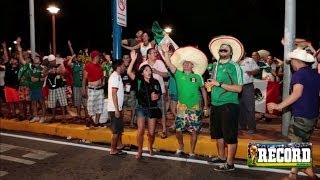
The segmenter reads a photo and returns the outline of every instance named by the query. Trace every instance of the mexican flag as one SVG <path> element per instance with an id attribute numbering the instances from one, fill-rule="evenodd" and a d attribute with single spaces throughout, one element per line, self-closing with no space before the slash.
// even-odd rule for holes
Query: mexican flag
<path id="1" fill-rule="evenodd" d="M 271 102 L 278 103 L 279 103 L 280 89 L 280 84 L 276 82 L 271 81 L 261 80 L 255 79 L 254 81 L 255 105 L 255 111 L 258 112 L 272 114 L 268 112 L 267 108 L 267 104 Z M 273 111 L 273 114 L 278 115 L 279 115 L 279 111 Z"/>
<path id="2" fill-rule="evenodd" d="M 158 22 L 156 21 L 154 21 L 152 27 L 152 32 L 155 42 L 156 40 L 157 46 L 158 51 L 163 59 L 164 59 L 164 55 L 161 48 L 161 44 L 166 43 L 168 43 L 170 47 L 169 48 L 174 51 L 175 50 L 179 47 L 178 46 L 160 26 Z"/>

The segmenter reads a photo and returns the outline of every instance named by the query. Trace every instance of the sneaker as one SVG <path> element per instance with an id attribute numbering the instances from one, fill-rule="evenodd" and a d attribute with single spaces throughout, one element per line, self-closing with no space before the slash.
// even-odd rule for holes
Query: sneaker
<path id="1" fill-rule="evenodd" d="M 175 153 L 175 155 L 181 155 L 183 153 L 183 149 L 177 149 Z"/>
<path id="2" fill-rule="evenodd" d="M 234 165 L 230 165 L 226 163 L 223 164 L 214 168 L 215 171 L 234 171 L 235 169 Z"/>
<path id="3" fill-rule="evenodd" d="M 33 117 L 30 121 L 30 123 L 32 123 L 40 120 L 40 118 L 36 116 L 37 117 Z"/>
<path id="4" fill-rule="evenodd" d="M 45 117 L 41 117 L 39 121 L 41 123 L 42 123 L 46 122 L 46 118 Z"/>
<path id="5" fill-rule="evenodd" d="M 226 160 L 223 160 L 218 157 L 213 157 L 212 159 L 208 160 L 209 163 L 216 164 L 221 164 L 226 163 Z"/>

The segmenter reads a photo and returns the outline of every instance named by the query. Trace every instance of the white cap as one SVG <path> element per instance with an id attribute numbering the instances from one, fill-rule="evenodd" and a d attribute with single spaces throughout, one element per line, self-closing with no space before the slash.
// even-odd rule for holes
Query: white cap
<path id="1" fill-rule="evenodd" d="M 306 62 L 314 62 L 315 60 L 315 58 L 310 54 L 306 52 L 307 51 L 299 48 L 298 48 L 288 54 L 288 58 L 291 59 L 296 59 Z"/>
<path id="2" fill-rule="evenodd" d="M 48 56 L 45 56 L 41 59 L 44 60 L 48 59 Z"/>
<path id="3" fill-rule="evenodd" d="M 56 59 L 54 55 L 52 54 L 51 53 L 48 57 L 48 61 L 54 61 Z"/>

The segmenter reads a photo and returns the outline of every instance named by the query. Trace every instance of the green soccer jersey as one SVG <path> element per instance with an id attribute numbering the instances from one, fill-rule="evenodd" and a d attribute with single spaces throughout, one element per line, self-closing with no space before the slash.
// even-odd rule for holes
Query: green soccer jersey
<path id="1" fill-rule="evenodd" d="M 73 83 L 74 87 L 82 87 L 82 83 L 83 71 L 84 65 L 81 63 L 74 63 L 72 67 L 73 70 L 74 84 Z"/>
<path id="2" fill-rule="evenodd" d="M 215 67 L 215 72 L 216 80 L 221 83 L 231 85 L 242 85 L 243 83 L 243 76 L 242 71 L 239 65 L 236 63 L 230 60 L 230 61 L 224 64 L 218 63 L 216 69 Z M 215 87 L 212 89 L 211 96 L 211 101 L 212 105 L 218 106 L 223 105 L 228 103 L 239 104 L 239 102 L 238 93 L 234 92 L 228 91 L 221 87 Z"/>
<path id="3" fill-rule="evenodd" d="M 42 76 L 43 67 L 39 65 L 38 66 L 32 65 L 31 68 L 31 76 L 35 78 L 40 79 Z M 44 82 L 39 80 L 35 82 L 30 81 L 30 89 L 38 89 L 42 87 Z"/>
<path id="4" fill-rule="evenodd" d="M 177 69 L 174 75 L 176 80 L 177 87 L 178 93 L 178 99 L 180 103 L 185 104 L 186 104 L 189 109 L 201 101 L 200 87 L 204 87 L 204 83 L 202 77 L 197 74 L 192 73 L 188 74 L 185 73 Z"/>
<path id="5" fill-rule="evenodd" d="M 24 64 L 20 64 L 20 70 L 19 68 L 18 76 L 19 86 L 29 87 L 30 86 L 31 78 L 31 63 L 28 63 Z"/>

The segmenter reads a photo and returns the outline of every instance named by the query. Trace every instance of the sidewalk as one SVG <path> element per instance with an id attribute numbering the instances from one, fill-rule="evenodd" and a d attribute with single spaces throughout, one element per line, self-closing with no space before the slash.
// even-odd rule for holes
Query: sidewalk
<path id="1" fill-rule="evenodd" d="M 51 135 L 62 137 L 70 137 L 73 139 L 84 139 L 92 142 L 111 143 L 111 132 L 109 128 L 99 128 L 85 129 L 85 125 L 79 124 L 44 123 L 30 123 L 26 120 L 22 121 L 4 119 L 0 119 L 0 128 L 8 130 L 23 131 Z M 285 142 L 288 140 L 281 135 L 281 120 L 274 120 L 270 123 L 266 123 L 257 121 L 257 132 L 254 134 L 249 134 L 245 131 L 239 131 L 238 148 L 236 158 L 247 160 L 247 146 L 249 142 L 259 142 L 263 141 L 268 142 Z M 198 142 L 196 148 L 196 154 L 209 156 L 213 156 L 217 155 L 217 151 L 215 141 L 210 139 L 208 117 L 203 120 L 203 128 L 201 133 L 198 138 Z M 177 141 L 174 132 L 169 132 L 167 139 L 161 139 L 160 135 L 161 129 L 160 125 L 157 125 L 158 134 L 156 135 L 156 139 L 153 148 L 161 150 L 175 152 L 178 147 Z M 136 129 L 129 129 L 129 122 L 126 120 L 130 118 L 130 113 L 125 113 L 126 124 L 123 136 L 123 143 L 127 145 L 137 145 L 136 140 Z M 311 139 L 313 146 L 313 159 L 314 165 L 320 166 L 320 130 L 315 130 Z M 188 135 L 184 137 L 185 147 L 185 153 L 190 152 L 190 136 Z M 168 121 L 167 126 L 171 125 L 173 121 L 172 115 L 169 112 L 167 116 Z M 144 144 L 147 145 L 147 133 L 145 133 Z"/>

